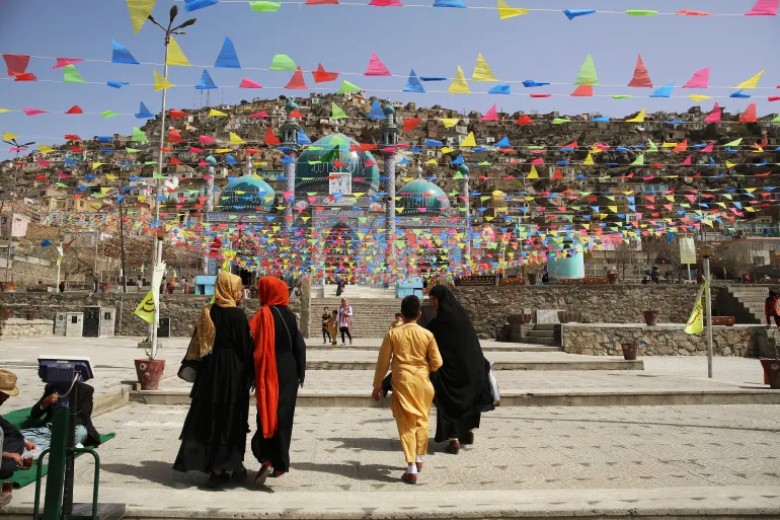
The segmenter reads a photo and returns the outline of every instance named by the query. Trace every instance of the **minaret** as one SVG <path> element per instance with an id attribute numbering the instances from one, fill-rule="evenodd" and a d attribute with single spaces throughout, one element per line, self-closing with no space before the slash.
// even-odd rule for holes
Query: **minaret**
<path id="1" fill-rule="evenodd" d="M 380 144 L 384 160 L 384 170 L 387 195 L 386 214 L 386 221 L 388 248 L 387 264 L 391 275 L 396 262 L 395 246 L 396 236 L 396 217 L 395 204 L 396 190 L 395 155 L 399 132 L 395 120 L 395 109 L 389 104 L 384 107 L 385 118 L 381 126 L 381 135 Z"/>
<path id="2" fill-rule="evenodd" d="M 284 225 L 285 230 L 289 232 L 293 222 L 293 208 L 295 200 L 295 179 L 296 161 L 298 153 L 298 134 L 300 126 L 295 119 L 290 117 L 291 113 L 299 108 L 297 104 L 290 98 L 285 105 L 287 118 L 280 128 L 282 142 L 285 147 L 290 148 L 285 153 L 294 160 L 289 162 L 284 167 L 286 181 L 284 193 L 289 194 L 289 200 L 285 200 Z"/>

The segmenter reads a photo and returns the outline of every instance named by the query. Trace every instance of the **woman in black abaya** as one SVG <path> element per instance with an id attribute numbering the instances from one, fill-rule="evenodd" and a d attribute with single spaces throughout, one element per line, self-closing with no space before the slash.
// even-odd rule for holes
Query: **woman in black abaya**
<path id="1" fill-rule="evenodd" d="M 238 482 L 246 479 L 246 471 L 243 464 L 248 428 L 249 391 L 254 379 L 253 348 L 246 314 L 236 306 L 243 292 L 241 278 L 222 271 L 217 278 L 215 286 L 215 304 L 205 308 L 196 326 L 197 339 L 191 342 L 185 359 L 200 361 L 196 378 L 190 395 L 192 400 L 180 438 L 182 443 L 174 465 L 174 470 L 183 472 L 195 470 L 209 474 L 208 487 L 218 487 L 231 481 Z"/>
<path id="2" fill-rule="evenodd" d="M 437 285 L 429 292 L 430 302 L 437 314 L 426 326 L 433 333 L 439 348 L 444 364 L 438 371 L 431 375 L 435 390 L 434 402 L 437 409 L 437 424 L 435 442 L 450 441 L 445 449 L 448 453 L 457 454 L 462 444 L 472 444 L 474 440 L 473 429 L 479 428 L 481 412 L 493 408 L 488 377 L 489 364 L 485 359 L 468 313 L 457 301 L 452 291 L 443 285 Z"/>

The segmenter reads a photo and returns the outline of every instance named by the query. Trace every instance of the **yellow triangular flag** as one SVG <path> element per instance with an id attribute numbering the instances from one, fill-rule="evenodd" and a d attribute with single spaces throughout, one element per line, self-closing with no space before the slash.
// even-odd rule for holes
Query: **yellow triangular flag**
<path id="1" fill-rule="evenodd" d="M 460 118 L 441 118 L 440 120 L 443 124 L 445 128 L 449 128 L 453 127 L 458 123 L 459 119 Z"/>
<path id="2" fill-rule="evenodd" d="M 692 94 L 688 96 L 688 97 L 694 101 L 697 102 L 703 101 L 707 100 L 711 98 L 711 96 L 696 94 Z"/>
<path id="3" fill-rule="evenodd" d="M 152 290 L 150 290 L 136 308 L 134 314 L 145 321 L 150 324 L 154 322 L 154 309 L 155 311 L 154 299 Z"/>
<path id="4" fill-rule="evenodd" d="M 756 88 L 765 70 L 762 70 L 747 80 L 737 85 L 735 88 L 740 89 L 749 89 Z"/>
<path id="5" fill-rule="evenodd" d="M 531 165 L 531 170 L 527 177 L 527 179 L 538 179 L 539 177 L 538 173 L 535 167 L 535 165 Z"/>
<path id="6" fill-rule="evenodd" d="M 469 132 L 469 133 L 465 139 L 460 143 L 460 147 L 462 148 L 467 147 L 476 147 L 477 145 L 473 132 Z"/>
<path id="7" fill-rule="evenodd" d="M 139 32 L 151 13 L 155 5 L 157 0 L 127 0 L 127 5 L 133 28 L 135 35 Z"/>
<path id="8" fill-rule="evenodd" d="M 51 153 L 55 151 L 54 149 L 48 146 L 42 144 L 38 144 L 37 146 L 41 154 L 46 154 Z"/>
<path id="9" fill-rule="evenodd" d="M 513 8 L 508 5 L 504 0 L 498 0 L 498 10 L 500 19 L 502 20 L 517 16 L 525 15 L 530 11 L 525 8 Z"/>
<path id="10" fill-rule="evenodd" d="M 20 136 L 7 131 L 3 133 L 3 135 L 2 139 L 5 140 L 10 140 L 15 139 L 19 137 Z"/>
<path id="11" fill-rule="evenodd" d="M 625 122 L 632 123 L 643 123 L 645 120 L 646 113 L 646 109 L 642 109 L 634 118 L 626 119 Z"/>
<path id="12" fill-rule="evenodd" d="M 239 145 L 246 144 L 244 140 L 239 136 L 236 134 L 230 131 L 229 136 L 229 140 L 230 144 Z"/>
<path id="13" fill-rule="evenodd" d="M 218 110 L 212 108 L 207 115 L 209 117 L 227 117 L 227 114 Z M 229 149 L 225 149 L 225 151 L 230 151 Z"/>
<path id="14" fill-rule="evenodd" d="M 479 53 L 474 71 L 471 78 L 474 81 L 498 81 L 484 58 L 481 53 Z"/>
<path id="15" fill-rule="evenodd" d="M 591 154 L 590 151 L 582 164 L 584 165 L 588 165 L 589 166 L 594 165 L 594 162 Z"/>
<path id="16" fill-rule="evenodd" d="M 168 55 L 166 63 L 171 66 L 189 66 L 191 65 L 187 58 L 184 54 L 176 40 L 171 36 L 170 41 L 168 48 Z"/>
<path id="17" fill-rule="evenodd" d="M 725 163 L 726 168 L 731 169 L 733 168 L 738 164 L 734 163 L 733 163 L 727 160 Z"/>
<path id="18" fill-rule="evenodd" d="M 155 70 L 153 71 L 154 77 L 154 87 L 153 87 L 155 91 L 163 90 L 175 86 L 168 81 L 165 77 Z"/>
<path id="19" fill-rule="evenodd" d="M 703 297 L 704 292 L 706 287 L 709 282 L 707 279 L 700 289 L 696 298 L 695 304 L 684 329 L 684 332 L 688 334 L 698 334 L 704 331 L 704 320 Z"/>
<path id="20" fill-rule="evenodd" d="M 470 89 L 466 80 L 465 75 L 461 67 L 459 65 L 457 68 L 456 76 L 451 85 L 449 86 L 448 91 L 449 93 L 464 94 L 470 94 Z"/>

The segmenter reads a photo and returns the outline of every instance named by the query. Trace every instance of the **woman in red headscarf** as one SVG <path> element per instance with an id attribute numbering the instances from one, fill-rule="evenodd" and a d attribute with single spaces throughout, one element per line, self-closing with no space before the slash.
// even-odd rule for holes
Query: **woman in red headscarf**
<path id="1" fill-rule="evenodd" d="M 255 347 L 254 354 L 257 413 L 257 430 L 251 442 L 252 452 L 262 465 L 254 480 L 262 485 L 270 474 L 277 477 L 289 471 L 289 453 L 298 388 L 303 385 L 305 375 L 306 345 L 298 328 L 295 316 L 289 308 L 289 293 L 287 285 L 279 279 L 267 276 L 260 279 L 258 286 L 262 308 L 250 319 L 250 327 Z"/>

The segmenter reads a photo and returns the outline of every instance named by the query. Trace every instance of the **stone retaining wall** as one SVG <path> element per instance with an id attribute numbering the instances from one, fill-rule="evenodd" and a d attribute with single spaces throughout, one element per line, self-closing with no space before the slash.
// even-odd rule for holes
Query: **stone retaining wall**
<path id="1" fill-rule="evenodd" d="M 669 324 L 650 327 L 638 324 L 563 324 L 562 329 L 562 344 L 564 351 L 568 353 L 590 355 L 622 355 L 621 343 L 636 342 L 640 343 L 639 356 L 707 356 L 706 345 L 704 335 L 689 335 L 684 332 L 684 325 Z M 767 339 L 767 330 L 764 326 L 752 325 L 738 325 L 733 327 L 713 326 L 713 354 L 720 356 L 759 357 L 759 353 L 766 351 Z"/>
<path id="2" fill-rule="evenodd" d="M 586 319 L 582 320 L 591 323 L 643 323 L 642 309 L 655 308 L 660 310 L 659 322 L 685 323 L 689 315 L 699 287 L 691 284 L 648 285 L 634 284 L 618 284 L 614 285 L 570 285 L 483 287 L 459 287 L 453 288 L 459 300 L 470 313 L 480 339 L 495 338 L 510 314 L 521 314 L 522 309 L 556 309 L 576 312 Z M 713 287 L 713 300 L 721 288 Z"/>
<path id="3" fill-rule="evenodd" d="M 116 308 L 117 312 L 117 322 L 115 333 L 127 336 L 146 336 L 148 332 L 148 325 L 132 313 L 146 293 L 129 293 L 125 295 L 121 327 L 119 321 L 121 294 L 113 293 L 94 295 L 88 292 L 36 293 L 18 292 L 14 293 L 0 293 L 0 304 L 11 310 L 12 318 L 23 318 L 28 307 L 33 306 L 38 309 L 38 317 L 49 321 L 51 328 L 57 312 L 68 311 L 81 312 L 86 305 L 99 305 Z M 171 318 L 171 336 L 187 336 L 191 335 L 201 310 L 211 297 L 186 294 L 161 295 L 161 316 Z M 250 317 L 260 306 L 257 299 L 242 301 L 242 306 Z M 291 308 L 296 314 L 300 314 L 300 299 L 294 299 L 291 303 Z"/>
<path id="4" fill-rule="evenodd" d="M 3 322 L 2 327 L 2 331 L 0 338 L 7 339 L 11 339 L 25 337 L 53 336 L 53 320 L 40 319 L 30 320 L 16 318 L 12 318 Z"/>

